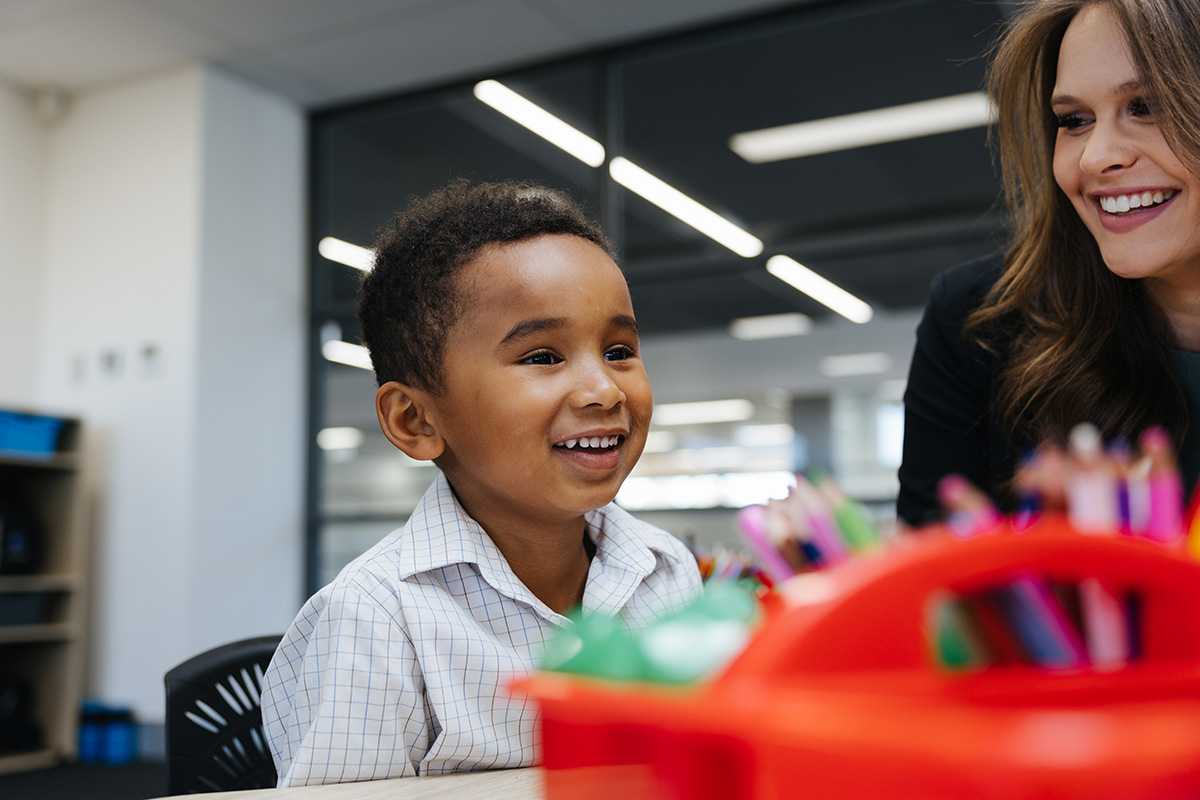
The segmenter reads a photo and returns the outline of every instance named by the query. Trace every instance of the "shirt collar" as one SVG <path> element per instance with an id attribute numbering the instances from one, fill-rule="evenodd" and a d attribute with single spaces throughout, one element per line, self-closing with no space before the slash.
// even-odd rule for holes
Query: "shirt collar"
<path id="1" fill-rule="evenodd" d="M 528 590 L 512 570 L 490 537 L 460 504 L 445 476 L 440 471 L 424 494 L 405 527 L 398 553 L 399 578 L 403 580 L 418 574 L 461 563 L 476 564 L 484 580 L 500 593 L 530 605 L 543 616 L 559 624 L 566 619 L 550 609 Z M 664 535 L 611 503 L 584 515 L 588 533 L 596 544 L 596 554 L 588 575 L 584 603 L 586 610 L 614 614 L 623 607 L 642 580 L 654 570 L 657 563 L 656 552 L 670 553 L 660 538 Z"/>

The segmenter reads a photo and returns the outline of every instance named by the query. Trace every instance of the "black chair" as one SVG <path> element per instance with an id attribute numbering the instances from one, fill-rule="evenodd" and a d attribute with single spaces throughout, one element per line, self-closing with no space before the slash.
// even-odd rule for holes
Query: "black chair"
<path id="1" fill-rule="evenodd" d="M 165 676 L 166 702 L 165 731 L 170 795 L 276 787 L 277 775 L 262 728 L 260 697 L 263 674 L 282 636 L 267 636 L 239 641 L 218 647 L 196 656 L 171 669 Z"/>

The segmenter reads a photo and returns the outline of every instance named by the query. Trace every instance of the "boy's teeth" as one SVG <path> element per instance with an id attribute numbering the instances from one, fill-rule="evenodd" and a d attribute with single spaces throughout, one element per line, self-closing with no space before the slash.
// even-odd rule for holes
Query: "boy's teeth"
<path id="1" fill-rule="evenodd" d="M 556 445 L 565 449 L 584 448 L 606 448 L 615 446 L 619 444 L 621 440 L 621 435 L 614 436 L 592 437 L 584 437 L 577 439 L 567 440 Z"/>
<path id="2" fill-rule="evenodd" d="M 1100 203 L 1104 211 L 1111 214 L 1122 214 L 1134 209 L 1160 204 L 1172 198 L 1174 191 L 1162 191 L 1135 193 L 1116 196 L 1105 196 L 1100 198 Z"/>

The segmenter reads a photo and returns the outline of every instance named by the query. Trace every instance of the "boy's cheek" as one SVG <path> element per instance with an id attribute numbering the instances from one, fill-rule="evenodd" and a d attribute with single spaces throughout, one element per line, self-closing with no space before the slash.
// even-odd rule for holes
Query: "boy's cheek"
<path id="1" fill-rule="evenodd" d="M 640 427 L 648 426 L 653 411 L 653 395 L 651 386 L 647 376 L 643 373 L 636 381 L 632 382 L 625 392 L 631 415 L 635 423 Z"/>

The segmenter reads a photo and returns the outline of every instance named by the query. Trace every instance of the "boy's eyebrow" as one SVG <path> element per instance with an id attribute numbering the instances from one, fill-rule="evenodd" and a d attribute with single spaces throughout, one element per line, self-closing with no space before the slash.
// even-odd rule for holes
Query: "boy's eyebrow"
<path id="1" fill-rule="evenodd" d="M 525 337 L 535 333 L 551 330 L 559 329 L 566 326 L 567 318 L 543 318 L 524 320 L 514 325 L 503 338 L 499 344 L 504 345 L 513 340 Z"/>
<path id="2" fill-rule="evenodd" d="M 511 341 L 544 331 L 560 329 L 568 325 L 568 319 L 561 318 L 540 318 L 524 320 L 514 325 L 501 340 L 500 347 Z M 639 334 L 638 324 L 632 316 L 621 314 L 613 316 L 609 321 L 612 326 L 626 329 L 637 335 Z"/>
<path id="3" fill-rule="evenodd" d="M 639 328 L 637 322 L 632 316 L 620 314 L 615 316 L 609 321 L 613 326 L 628 329 L 635 335 L 639 335 Z"/>

